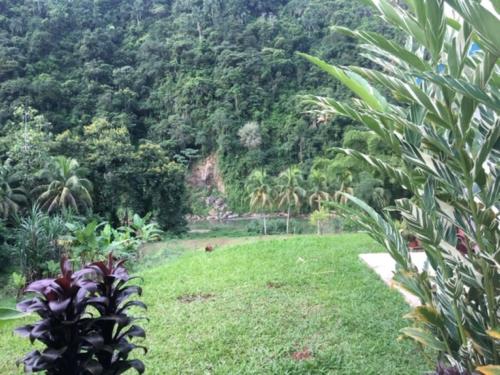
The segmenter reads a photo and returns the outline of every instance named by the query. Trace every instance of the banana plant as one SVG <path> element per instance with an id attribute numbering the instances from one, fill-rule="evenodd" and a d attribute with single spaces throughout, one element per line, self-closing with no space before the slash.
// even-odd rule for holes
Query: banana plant
<path id="1" fill-rule="evenodd" d="M 500 148 L 500 71 L 498 61 L 500 54 L 500 18 L 497 7 L 484 7 L 483 2 L 468 0 L 407 0 L 396 3 L 388 0 L 369 0 L 380 17 L 407 36 L 406 43 L 402 44 L 376 33 L 336 27 L 335 31 L 357 39 L 362 43 L 363 55 L 372 62 L 373 68 L 353 66 L 333 66 L 315 57 L 301 55 L 351 89 L 355 97 L 347 103 L 321 96 L 308 99 L 315 106 L 312 111 L 323 116 L 346 116 L 364 125 L 386 142 L 403 162 L 401 167 L 396 168 L 381 160 L 354 150 L 340 148 L 336 151 L 355 157 L 389 177 L 409 192 L 410 198 L 398 200 L 392 210 L 398 211 L 405 225 L 420 241 L 433 272 L 419 271 L 411 262 L 408 245 L 388 212 L 380 214 L 364 202 L 346 193 L 342 194 L 354 204 L 342 208 L 345 215 L 356 215 L 372 237 L 382 244 L 397 262 L 395 281 L 420 299 L 421 305 L 408 314 L 412 326 L 402 329 L 402 335 L 438 352 L 438 372 L 445 366 L 460 374 L 500 374 L 500 196 Z"/>
<path id="2" fill-rule="evenodd" d="M 134 214 L 132 220 L 130 227 L 132 229 L 134 236 L 142 242 L 151 242 L 160 240 L 163 233 L 159 226 L 156 222 L 150 220 L 150 214 L 145 215 L 144 217 L 140 217 L 138 214 Z"/>

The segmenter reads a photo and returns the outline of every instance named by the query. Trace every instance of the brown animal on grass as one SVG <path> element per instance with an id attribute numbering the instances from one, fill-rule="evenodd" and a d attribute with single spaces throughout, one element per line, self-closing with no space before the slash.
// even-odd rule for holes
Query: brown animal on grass
<path id="1" fill-rule="evenodd" d="M 215 249 L 214 248 L 212 245 L 208 245 L 205 247 L 205 251 L 207 252 L 211 252 Z"/>

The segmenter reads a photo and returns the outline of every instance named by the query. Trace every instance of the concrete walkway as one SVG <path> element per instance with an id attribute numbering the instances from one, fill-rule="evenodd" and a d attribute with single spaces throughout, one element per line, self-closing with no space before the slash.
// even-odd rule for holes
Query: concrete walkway
<path id="1" fill-rule="evenodd" d="M 392 281 L 396 266 L 396 263 L 389 253 L 367 253 L 365 254 L 360 254 L 360 258 L 381 277 L 384 282 L 391 287 L 396 288 L 403 296 L 409 305 L 415 307 L 421 304 L 417 297 L 396 285 Z M 410 254 L 413 263 L 421 272 L 426 266 L 427 259 L 425 252 L 416 252 Z"/>

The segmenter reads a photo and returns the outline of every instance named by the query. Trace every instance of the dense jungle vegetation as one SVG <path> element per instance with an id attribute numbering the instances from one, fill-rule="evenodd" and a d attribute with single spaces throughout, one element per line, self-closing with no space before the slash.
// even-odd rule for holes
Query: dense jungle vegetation
<path id="1" fill-rule="evenodd" d="M 331 147 L 343 145 L 391 159 L 391 152 L 363 128 L 348 120 L 309 113 L 303 96 L 310 94 L 349 98 L 347 90 L 296 54 L 299 50 L 342 65 L 368 65 L 354 39 L 331 31 L 332 24 L 377 31 L 393 38 L 394 31 L 371 14 L 371 9 L 349 0 L 267 0 L 89 1 L 0 1 L 0 164 L 1 265 L 20 267 L 25 280 L 56 273 L 59 254 L 69 252 L 84 263 L 111 250 L 124 257 L 141 257 L 137 250 L 162 230 L 178 233 L 186 229 L 185 215 L 192 210 L 193 194 L 185 179 L 194 162 L 215 153 L 226 186 L 225 199 L 230 209 L 238 212 L 261 211 L 248 196 L 255 184 L 247 178 L 262 167 L 269 176 L 277 176 L 272 210 L 308 212 L 320 207 L 320 200 L 336 191 L 350 191 L 378 207 L 400 193 L 384 177 L 368 171 L 356 159 L 330 153 Z M 296 179 L 302 186 L 301 202 L 291 200 Z"/>
<path id="2" fill-rule="evenodd" d="M 25 190 L 30 191 L 41 183 L 36 172 L 45 167 L 50 157 L 62 155 L 76 159 L 92 185 L 93 211 L 116 222 L 119 208 L 128 207 L 141 214 L 155 210 L 159 222 L 165 229 L 180 230 L 184 224 L 183 215 L 188 211 L 184 176 L 193 160 L 214 152 L 218 153 L 232 209 L 243 211 L 248 208 L 242 189 L 246 178 L 253 169 L 266 166 L 270 174 L 277 174 L 290 165 L 298 163 L 306 174 L 316 157 L 325 156 L 331 146 L 341 144 L 344 131 L 350 124 L 347 120 L 320 118 L 306 114 L 299 95 L 312 93 L 338 97 L 346 94 L 345 89 L 296 55 L 299 50 L 341 64 L 364 64 L 354 40 L 331 32 L 329 26 L 336 25 L 388 32 L 388 27 L 371 15 L 370 9 L 350 0 L 276 0 L 88 1 L 26 1 L 0 2 L 0 148 L 2 156 L 21 177 Z M 245 142 L 243 126 L 248 123 L 256 124 L 250 131 L 251 143 Z M 366 134 L 354 134 L 361 147 L 366 147 Z"/>

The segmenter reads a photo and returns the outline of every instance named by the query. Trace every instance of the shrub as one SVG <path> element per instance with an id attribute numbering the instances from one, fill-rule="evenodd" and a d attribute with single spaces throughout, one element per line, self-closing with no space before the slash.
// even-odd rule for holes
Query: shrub
<path id="1" fill-rule="evenodd" d="M 402 330 L 403 335 L 439 352 L 440 368 L 452 368 L 454 373 L 469 374 L 478 371 L 488 374 L 500 372 L 500 274 L 499 259 L 500 237 L 498 207 L 500 192 L 498 143 L 500 139 L 498 61 L 500 54 L 500 20 L 477 1 L 438 0 L 426 1 L 407 1 L 404 8 L 387 0 L 371 0 L 381 17 L 410 36 L 404 47 L 376 33 L 336 29 L 365 43 L 366 55 L 383 71 L 357 67 L 336 67 L 310 56 L 306 57 L 350 88 L 360 98 L 345 104 L 328 98 L 314 99 L 323 115 L 342 115 L 362 123 L 383 139 L 402 160 L 401 168 L 395 168 L 382 160 L 369 156 L 358 150 L 347 149 L 337 150 L 365 162 L 405 188 L 412 198 L 398 200 L 394 209 L 399 212 L 407 228 L 421 243 L 434 273 L 421 272 L 412 264 L 407 244 L 387 213 L 378 213 L 362 201 L 349 195 L 349 199 L 366 212 L 358 220 L 391 254 L 398 264 L 395 281 L 420 298 L 421 305 L 407 315 L 414 325 Z M 384 88 L 400 104 L 385 98 L 375 86 Z M 445 3 L 456 12 L 456 19 L 449 19 L 445 13 Z M 353 209 L 345 208 L 347 215 L 356 215 Z"/>
<path id="2" fill-rule="evenodd" d="M 315 210 L 310 216 L 310 222 L 317 227 L 317 234 L 319 235 L 323 233 L 324 228 L 323 228 L 325 223 L 329 220 L 330 216 L 328 210 L 323 207 L 318 210 Z"/>
<path id="3" fill-rule="evenodd" d="M 262 141 L 261 136 L 260 127 L 257 122 L 247 122 L 243 127 L 238 130 L 238 135 L 240 139 L 241 144 L 249 149 L 256 148 L 260 146 Z"/>
<path id="4" fill-rule="evenodd" d="M 248 233 L 253 234 L 263 234 L 263 227 L 262 223 L 257 220 L 252 220 L 246 225 L 246 229 Z"/>
<path id="5" fill-rule="evenodd" d="M 13 272 L 9 280 L 8 289 L 10 289 L 16 296 L 16 298 L 19 298 L 21 294 L 23 289 L 26 285 L 26 277 L 16 272 Z"/>
<path id="6" fill-rule="evenodd" d="M 50 216 L 39 210 L 35 205 L 28 216 L 22 219 L 15 231 L 13 248 L 18 254 L 23 275 L 29 280 L 33 280 L 42 277 L 45 271 L 45 263 L 50 260 L 56 260 L 60 258 L 62 249 L 58 243 L 59 237 L 67 231 L 63 219 L 59 216 Z"/>
<path id="7" fill-rule="evenodd" d="M 44 349 L 32 351 L 21 360 L 27 372 L 44 372 L 49 375 L 114 374 L 120 374 L 132 368 L 140 373 L 144 372 L 144 366 L 140 360 L 128 360 L 129 353 L 138 346 L 130 342 L 131 337 L 146 337 L 142 328 L 132 324 L 135 319 L 128 315 L 128 310 L 134 306 L 146 308 L 142 302 L 128 300 L 130 296 L 143 293 L 140 287 L 126 284 L 133 278 L 129 276 L 122 262 L 115 262 L 111 254 L 107 263 L 99 262 L 88 265 L 80 271 L 73 273 L 69 261 L 64 257 L 61 262 L 61 276 L 56 279 L 45 279 L 33 282 L 26 288 L 26 292 L 33 292 L 35 296 L 18 304 L 18 308 L 21 312 L 38 314 L 43 320 L 16 329 L 17 333 L 29 338 L 31 342 L 38 341 L 44 345 Z"/>

